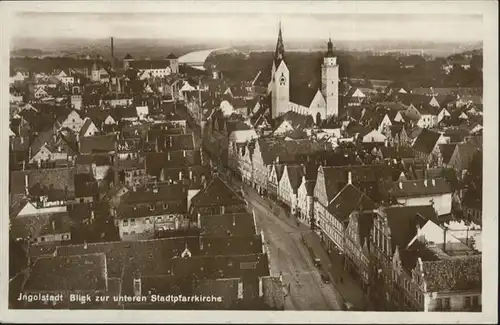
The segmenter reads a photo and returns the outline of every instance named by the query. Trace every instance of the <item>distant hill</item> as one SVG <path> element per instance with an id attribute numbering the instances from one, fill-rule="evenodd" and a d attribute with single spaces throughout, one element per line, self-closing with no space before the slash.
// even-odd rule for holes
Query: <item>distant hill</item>
<path id="1" fill-rule="evenodd" d="M 40 56 L 44 54 L 44 51 L 40 49 L 28 48 L 20 48 L 22 49 L 18 49 L 11 51 L 11 56 L 19 56 L 23 57 L 26 56 L 31 57 Z"/>

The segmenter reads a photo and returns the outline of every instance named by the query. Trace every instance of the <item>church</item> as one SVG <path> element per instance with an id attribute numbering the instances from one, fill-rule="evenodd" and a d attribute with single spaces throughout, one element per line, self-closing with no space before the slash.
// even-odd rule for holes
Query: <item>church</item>
<path id="1" fill-rule="evenodd" d="M 270 80 L 267 88 L 267 92 L 270 97 L 271 118 L 275 119 L 291 110 L 302 115 L 310 115 L 316 122 L 320 117 L 321 121 L 333 116 L 338 116 L 339 108 L 339 66 L 333 51 L 333 45 L 331 39 L 328 41 L 326 54 L 325 54 L 321 68 L 321 89 L 315 89 L 308 87 L 303 87 L 299 89 L 290 89 L 290 71 L 287 65 L 281 25 L 280 22 L 276 48 L 272 64 Z"/>

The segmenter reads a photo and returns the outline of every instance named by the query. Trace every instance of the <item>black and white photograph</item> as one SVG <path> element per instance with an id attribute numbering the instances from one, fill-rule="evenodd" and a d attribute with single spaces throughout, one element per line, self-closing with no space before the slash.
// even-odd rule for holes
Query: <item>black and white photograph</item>
<path id="1" fill-rule="evenodd" d="M 89 316 L 98 309 L 115 320 L 150 322 L 149 315 L 133 311 L 150 310 L 163 322 L 177 311 L 199 323 L 223 319 L 225 311 L 238 312 L 232 322 L 275 321 L 288 316 L 286 322 L 404 322 L 496 322 L 497 299 L 498 147 L 498 82 L 497 17 L 498 3 L 491 1 L 429 1 L 265 2 L 226 1 L 46 2 L 6 3 L 2 45 L 2 116 L 8 136 L 3 155 L 4 223 L 2 227 L 2 311 L 38 320 L 36 314 L 51 311 L 54 317 Z M 408 319 L 394 316 L 394 312 L 408 312 Z"/>

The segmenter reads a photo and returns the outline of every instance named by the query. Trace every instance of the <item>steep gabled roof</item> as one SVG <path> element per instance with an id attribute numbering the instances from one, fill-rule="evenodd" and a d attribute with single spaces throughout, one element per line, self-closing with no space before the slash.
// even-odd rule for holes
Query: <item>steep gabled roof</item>
<path id="1" fill-rule="evenodd" d="M 392 251 L 394 252 L 397 245 L 400 249 L 404 249 L 417 234 L 417 226 L 422 227 L 429 219 L 436 220 L 436 213 L 434 209 L 431 205 L 424 205 L 420 206 L 412 206 L 390 207 L 383 209 L 382 213 L 387 218 L 388 224 L 391 234 Z"/>
<path id="2" fill-rule="evenodd" d="M 413 145 L 413 149 L 414 149 L 419 152 L 425 153 L 426 154 L 430 154 L 436 145 L 437 142 L 441 135 L 442 134 L 426 129 L 422 129 L 422 130 L 416 139 Z"/>
<path id="3" fill-rule="evenodd" d="M 319 90 L 317 89 L 312 88 L 308 87 L 291 87 L 290 92 L 290 102 L 309 108 L 312 102 L 312 101 Z"/>
<path id="4" fill-rule="evenodd" d="M 205 189 L 201 191 L 193 197 L 191 202 L 191 206 L 201 207 L 208 206 L 215 206 L 238 205 L 246 205 L 245 200 L 238 194 L 229 187 L 222 179 L 218 177 L 214 177 L 208 184 Z"/>
<path id="5" fill-rule="evenodd" d="M 290 184 L 292 189 L 294 193 L 296 193 L 301 184 L 302 180 L 302 178 L 304 175 L 304 167 L 300 165 L 288 165 L 286 167 L 287 169 L 287 173 Z"/>
<path id="6" fill-rule="evenodd" d="M 442 157 L 443 162 L 444 164 L 448 164 L 455 150 L 456 144 L 452 143 L 448 144 L 440 144 L 439 146 Z"/>
<path id="7" fill-rule="evenodd" d="M 341 222 L 347 221 L 349 217 L 352 212 L 357 211 L 374 210 L 376 207 L 375 203 L 366 195 L 357 188 L 351 184 L 347 184 L 335 197 L 334 199 L 329 202 L 328 211 L 333 215 Z"/>

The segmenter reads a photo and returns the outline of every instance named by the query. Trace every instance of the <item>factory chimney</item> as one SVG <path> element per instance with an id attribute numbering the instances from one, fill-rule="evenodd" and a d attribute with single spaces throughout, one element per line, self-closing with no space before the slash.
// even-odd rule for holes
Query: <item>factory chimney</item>
<path id="1" fill-rule="evenodd" d="M 115 64 L 114 55 L 114 40 L 112 36 L 111 39 L 111 68 L 113 72 L 114 70 L 114 62 Z"/>

